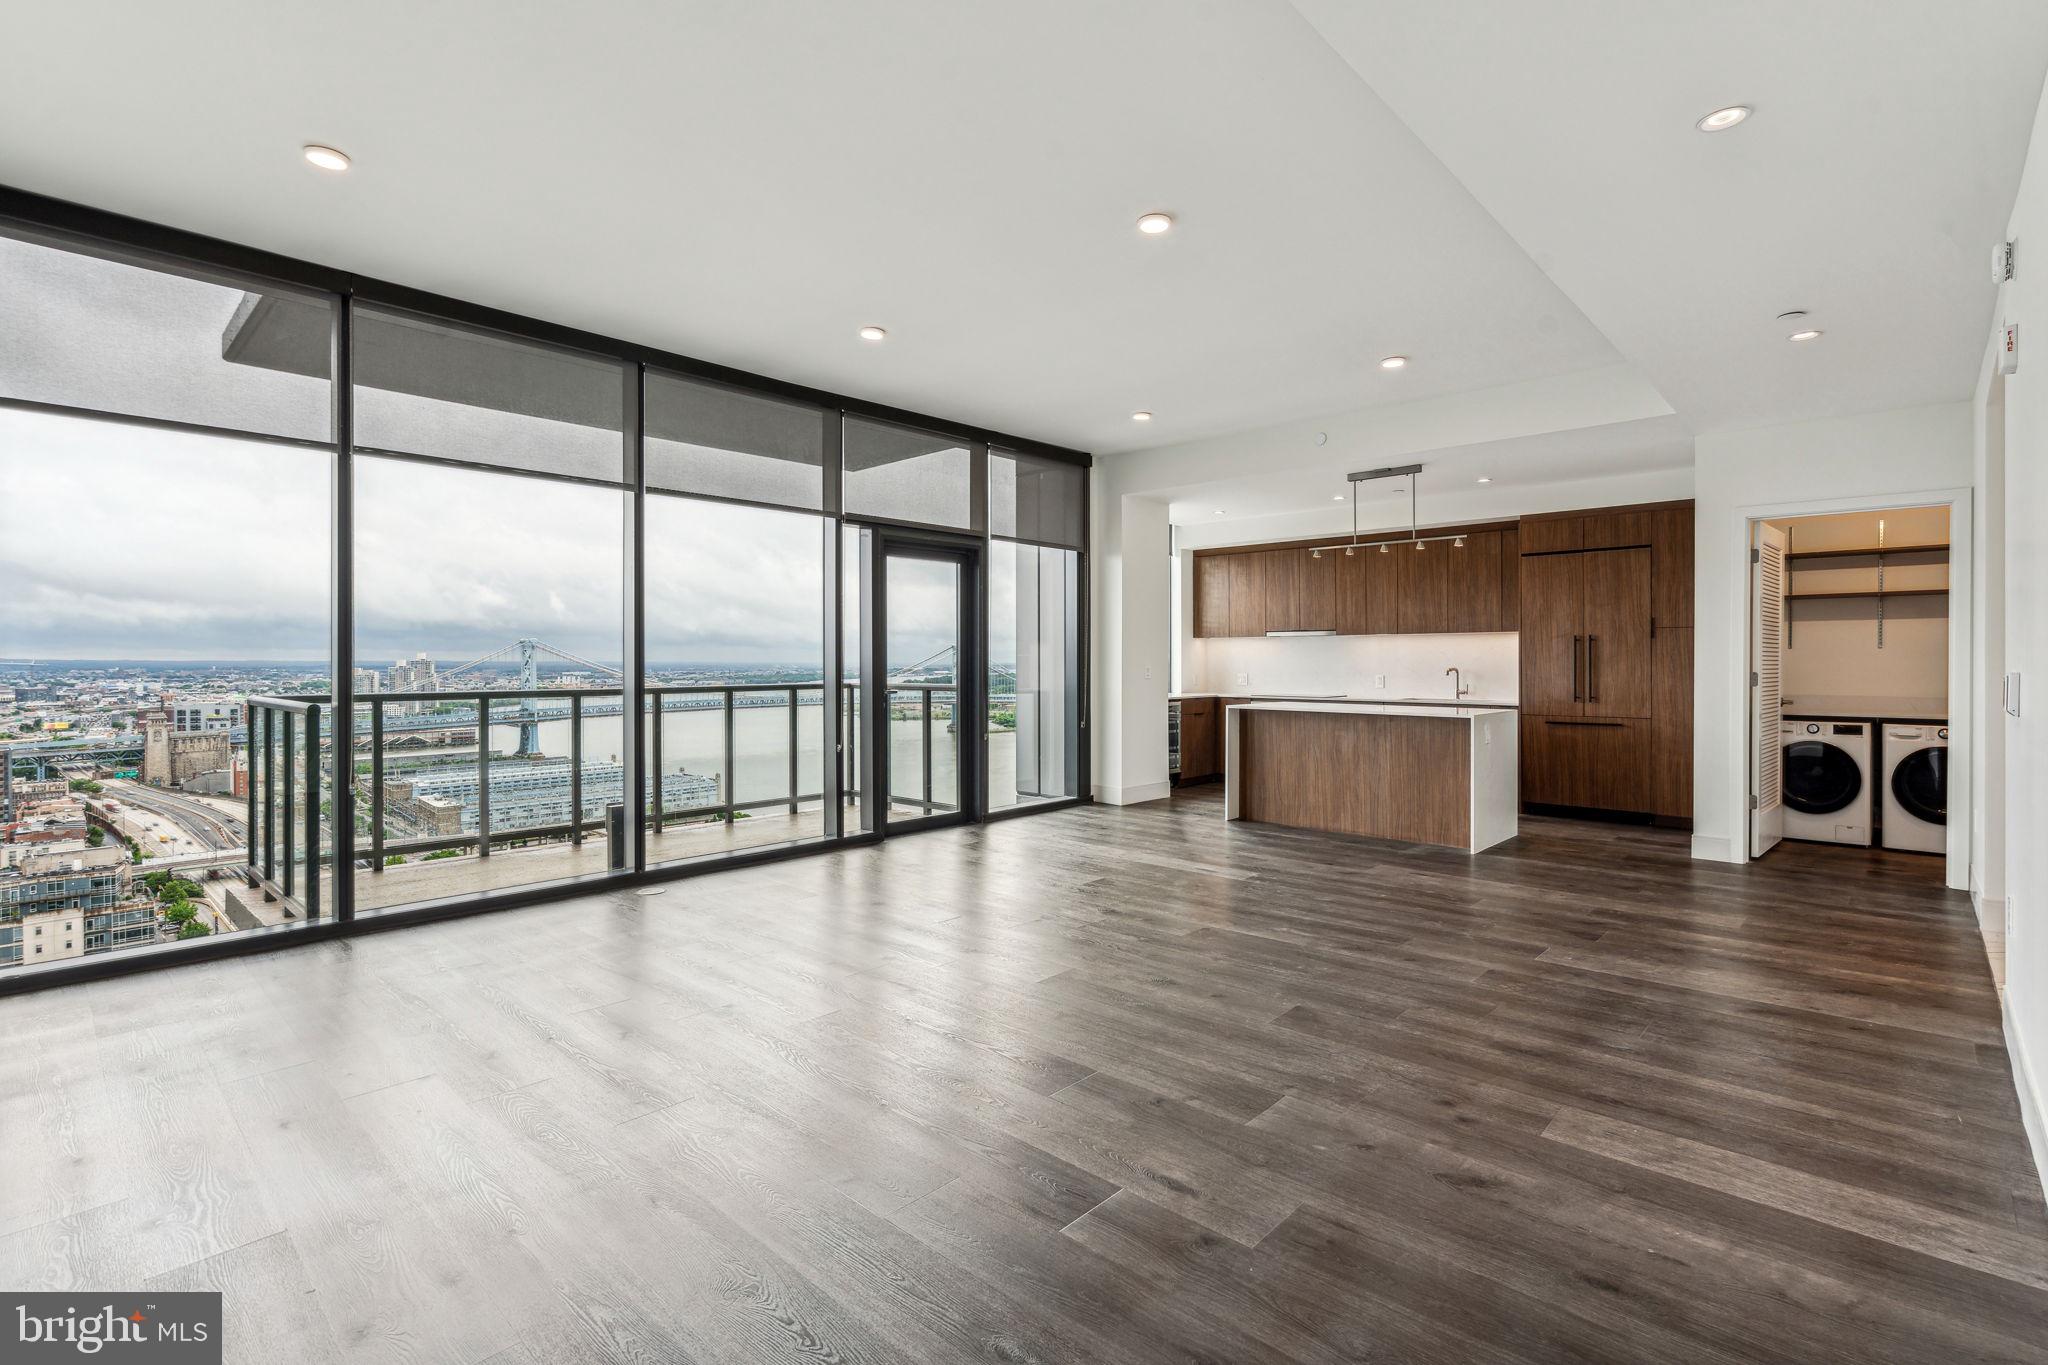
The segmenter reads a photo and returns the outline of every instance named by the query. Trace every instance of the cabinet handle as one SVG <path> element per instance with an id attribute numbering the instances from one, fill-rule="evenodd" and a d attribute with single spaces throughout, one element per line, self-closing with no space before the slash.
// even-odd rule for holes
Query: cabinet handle
<path id="1" fill-rule="evenodd" d="M 1545 718 L 1545 724 L 1553 726 L 1562 726 L 1588 728 L 1627 728 L 1623 721 L 1561 719 Z"/>
<path id="2" fill-rule="evenodd" d="M 1597 664 L 1597 637 L 1589 634 L 1587 638 L 1587 702 L 1599 702 Z"/>
<path id="3" fill-rule="evenodd" d="M 1583 700 L 1581 682 L 1581 651 L 1582 637 L 1576 634 L 1573 638 L 1573 655 L 1572 659 L 1573 675 L 1573 699 L 1575 703 Z"/>

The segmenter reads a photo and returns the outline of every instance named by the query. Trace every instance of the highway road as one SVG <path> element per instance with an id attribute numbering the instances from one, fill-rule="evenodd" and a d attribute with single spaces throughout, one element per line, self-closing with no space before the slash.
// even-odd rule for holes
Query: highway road
<path id="1" fill-rule="evenodd" d="M 127 781 L 115 780 L 105 783 L 107 794 L 113 798 L 157 815 L 171 822 L 200 848 L 216 851 L 241 850 L 245 845 L 245 822 L 226 814 L 203 800 Z"/>

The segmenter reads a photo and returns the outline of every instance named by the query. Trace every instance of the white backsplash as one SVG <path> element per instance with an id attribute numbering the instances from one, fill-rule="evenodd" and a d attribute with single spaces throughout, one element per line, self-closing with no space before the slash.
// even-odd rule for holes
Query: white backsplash
<path id="1" fill-rule="evenodd" d="M 1183 691 L 1227 693 L 1252 690 L 1283 692 L 1356 694 L 1363 696 L 1449 698 L 1453 683 L 1444 670 L 1456 666 L 1474 700 L 1512 702 L 1518 699 L 1518 634 L 1508 632 L 1431 635 L 1391 635 L 1197 639 L 1190 642 L 1184 661 Z"/>

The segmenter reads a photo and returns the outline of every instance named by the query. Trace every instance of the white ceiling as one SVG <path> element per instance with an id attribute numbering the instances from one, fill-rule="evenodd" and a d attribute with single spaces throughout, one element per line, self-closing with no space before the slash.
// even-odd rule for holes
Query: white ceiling
<path id="1" fill-rule="evenodd" d="M 84 1 L 11 13 L 9 78 L 0 84 L 0 181 L 731 365 L 1101 452 L 1615 363 L 1613 348 L 1285 0 L 1055 0 L 1001 6 L 913 0 L 569 6 L 532 0 L 434 3 L 135 5 Z M 341 177 L 313 172 L 298 155 L 309 140 L 340 146 L 356 163 Z M 1133 220 L 1161 208 L 1181 221 L 1168 238 L 1141 238 Z M 1415 358 L 1399 375 L 1375 368 L 1392 351 Z M 890 329 L 879 347 L 854 338 L 869 322 Z"/>
<path id="2" fill-rule="evenodd" d="M 1489 480 L 1483 500 L 1498 505 L 1497 515 L 1549 509 L 1542 496 L 1551 485 L 1610 479 L 1692 467 L 1693 440 L 1676 417 L 1665 416 L 1458 446 L 1415 450 L 1402 463 L 1424 463 L 1425 471 L 1416 484 L 1417 516 L 1425 522 L 1479 515 L 1468 507 L 1483 477 Z M 1381 467 L 1378 461 L 1344 457 L 1340 452 L 1325 468 L 1274 470 L 1177 492 L 1169 501 L 1169 519 L 1179 525 L 1197 525 L 1216 520 L 1234 522 L 1312 512 L 1329 525 L 1349 524 L 1352 489 L 1344 474 L 1361 467 Z M 1358 485 L 1359 526 L 1365 531 L 1407 525 L 1410 513 L 1407 479 L 1390 479 Z"/>
<path id="3" fill-rule="evenodd" d="M 1132 0 L 965 6 L 954 0 L 678 0 L 662 5 L 567 6 L 535 0 L 362 1 L 343 10 L 239 0 L 170 6 L 79 0 L 10 14 L 8 79 L 0 84 L 0 181 L 748 369 L 1099 452 L 1183 443 L 1320 413 L 1350 413 L 1633 364 L 1693 432 L 1965 397 L 1994 301 L 1985 258 L 2008 213 L 2048 52 L 2048 5 L 2036 0 L 1564 1 L 1518 6 L 1490 0 Z M 1525 445 L 1530 478 L 1626 455 L 1592 435 Z M 357 159 L 346 176 L 315 173 L 297 155 L 307 140 L 337 144 Z M 1746 126 L 1705 137 L 1692 120 L 1730 101 L 1757 106 Z M 1795 348 L 1775 313 L 1809 308 L 1825 339 Z M 1178 215 L 1174 234 L 1145 239 L 1132 222 L 1154 208 Z M 1660 468 L 1678 437 L 1661 430 L 1634 457 Z M 879 347 L 853 336 L 867 322 L 891 331 Z M 1374 364 L 1391 351 L 1415 361 L 1392 375 Z"/>
<path id="4" fill-rule="evenodd" d="M 1717 0 L 1549 0 L 1541 5 L 1454 0 L 1425 5 L 1296 0 L 1298 7 L 1698 432 L 1962 399 L 1970 394 L 1993 321 L 1990 252 L 2008 221 L 2048 58 L 2048 5 L 2039 0 Z M 1693 129 L 1699 116 L 1732 103 L 1755 107 L 1746 124 L 1709 136 Z M 1823 339 L 1793 346 L 1778 313 L 1807 308 Z"/>

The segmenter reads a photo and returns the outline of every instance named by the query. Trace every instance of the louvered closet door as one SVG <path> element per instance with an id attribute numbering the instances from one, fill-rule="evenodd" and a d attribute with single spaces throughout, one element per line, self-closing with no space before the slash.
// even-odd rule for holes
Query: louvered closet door
<path id="1" fill-rule="evenodd" d="M 1787 536 L 1783 529 L 1761 522 L 1754 524 L 1751 584 L 1751 735 L 1753 744 L 1750 854 L 1757 857 L 1775 845 L 1783 837 L 1781 703 L 1781 666 L 1784 631 L 1785 555 Z"/>

